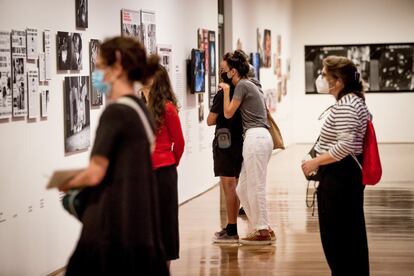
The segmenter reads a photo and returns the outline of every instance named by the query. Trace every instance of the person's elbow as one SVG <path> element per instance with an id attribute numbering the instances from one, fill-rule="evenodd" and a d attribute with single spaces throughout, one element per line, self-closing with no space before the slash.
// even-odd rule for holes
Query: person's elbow
<path id="1" fill-rule="evenodd" d="M 227 119 L 231 119 L 232 118 L 234 113 L 233 113 L 229 111 L 224 111 L 224 117 Z"/>

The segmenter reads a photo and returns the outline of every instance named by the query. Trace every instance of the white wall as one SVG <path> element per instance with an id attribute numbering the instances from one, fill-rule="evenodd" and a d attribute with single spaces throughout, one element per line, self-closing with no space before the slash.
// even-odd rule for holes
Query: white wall
<path id="1" fill-rule="evenodd" d="M 414 42 L 414 0 L 360 0 L 340 1 L 318 0 L 294 0 L 293 5 L 292 30 L 292 89 L 294 93 L 294 138 L 296 142 L 313 142 L 317 137 L 320 123 L 316 119 L 324 109 L 334 102 L 333 97 L 328 95 L 305 95 L 304 45 L 345 44 L 384 43 Z M 374 124 L 376 129 L 377 137 L 380 142 L 414 142 L 414 113 L 412 106 L 414 102 L 414 93 L 367 93 L 366 98 L 367 105 L 374 116 Z"/>
<path id="2" fill-rule="evenodd" d="M 274 64 L 273 53 L 276 53 L 276 47 L 277 35 L 281 35 L 282 39 L 281 51 L 282 65 L 282 74 L 286 74 L 286 59 L 291 57 L 291 39 L 292 1 L 286 0 L 232 0 L 232 19 L 231 24 L 233 28 L 232 37 L 232 50 L 236 49 L 237 41 L 239 38 L 242 44 L 242 48 L 248 55 L 252 52 L 257 52 L 257 36 L 256 31 L 258 27 L 263 38 L 263 32 L 265 28 L 271 30 L 272 56 L 272 63 L 271 68 L 260 68 L 260 81 L 264 90 L 269 89 L 276 89 L 277 85 L 277 79 L 273 69 Z M 283 97 L 281 102 L 277 104 L 276 111 L 273 116 L 281 130 L 286 145 L 293 143 L 293 130 L 292 126 L 293 92 L 291 88 L 292 80 L 287 80 L 287 95 Z"/>
<path id="3" fill-rule="evenodd" d="M 2 31 L 21 30 L 34 27 L 39 30 L 50 29 L 53 35 L 52 44 L 53 76 L 48 86 L 51 91 L 48 119 L 28 123 L 26 119 L 0 122 L 1 151 L 0 168 L 0 275 L 44 275 L 64 266 L 77 241 L 80 225 L 64 211 L 59 200 L 58 192 L 45 190 L 48 175 L 56 168 L 69 168 L 87 166 L 90 150 L 65 156 L 64 150 L 63 103 L 63 81 L 65 76 L 79 74 L 56 74 L 55 35 L 57 31 L 77 31 L 75 27 L 75 2 L 64 0 L 44 0 L 40 1 L 18 0 L 0 0 L 0 25 Z M 217 2 L 208 0 L 163 0 L 158 1 L 144 0 L 140 1 L 128 0 L 121 1 L 101 0 L 89 0 L 89 26 L 85 31 L 81 30 L 84 46 L 84 66 L 79 75 L 89 75 L 89 66 L 87 61 L 89 57 L 88 44 L 90 38 L 102 39 L 120 34 L 120 10 L 124 8 L 136 10 L 143 9 L 156 11 L 157 43 L 172 44 L 173 52 L 173 84 L 178 90 L 180 82 L 175 79 L 185 76 L 185 59 L 189 57 L 191 48 L 197 48 L 197 28 L 206 28 L 217 32 Z M 196 103 L 196 96 L 187 94 L 185 88 L 175 92 L 185 94 L 180 115 L 186 136 L 191 138 L 191 153 L 185 152 L 179 168 L 179 201 L 184 201 L 206 190 L 218 181 L 213 177 L 211 145 L 213 129 L 206 126 L 205 121 L 199 124 Z M 103 108 L 91 110 L 91 142 L 93 139 L 99 116 Z M 45 205 L 41 209 L 41 199 Z M 207 94 L 203 102 L 207 103 Z"/>

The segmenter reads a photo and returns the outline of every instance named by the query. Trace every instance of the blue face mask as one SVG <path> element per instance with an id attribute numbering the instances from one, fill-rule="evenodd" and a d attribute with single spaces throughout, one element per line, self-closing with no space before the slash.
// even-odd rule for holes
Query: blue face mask
<path id="1" fill-rule="evenodd" d="M 92 71 L 92 85 L 95 89 L 104 94 L 108 94 L 111 89 L 111 85 L 104 82 L 104 74 L 103 70 L 96 69 L 93 73 Z"/>

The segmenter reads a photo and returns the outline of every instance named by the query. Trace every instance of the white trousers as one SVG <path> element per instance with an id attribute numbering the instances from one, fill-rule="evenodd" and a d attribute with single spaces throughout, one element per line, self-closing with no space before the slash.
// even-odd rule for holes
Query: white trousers
<path id="1" fill-rule="evenodd" d="M 273 142 L 270 134 L 268 130 L 264 128 L 251 128 L 246 131 L 243 147 L 243 162 L 239 179 L 236 191 L 240 201 L 246 213 L 251 228 L 255 230 L 268 229 L 269 225 L 267 212 L 266 195 L 266 186 L 267 168 L 271 155 L 273 147 Z"/>

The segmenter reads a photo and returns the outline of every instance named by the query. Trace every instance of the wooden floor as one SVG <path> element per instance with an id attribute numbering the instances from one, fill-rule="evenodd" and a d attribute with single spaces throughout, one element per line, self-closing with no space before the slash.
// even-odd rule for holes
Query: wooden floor
<path id="1" fill-rule="evenodd" d="M 317 213 L 312 217 L 312 210 L 305 207 L 305 193 L 306 183 L 300 169 L 300 161 L 310 147 L 309 145 L 295 145 L 273 156 L 269 164 L 267 195 L 270 221 L 278 239 L 275 246 L 245 246 L 231 245 L 223 246 L 213 245 L 211 241 L 214 232 L 226 223 L 224 210 L 219 206 L 224 204 L 220 199 L 220 190 L 218 186 L 206 193 L 180 207 L 180 224 L 181 244 L 180 259 L 172 263 L 171 269 L 172 275 L 296 275 L 300 276 L 331 275 L 323 254 L 318 230 Z M 409 276 L 414 274 L 414 144 L 388 144 L 380 146 L 383 168 L 383 177 L 381 183 L 365 190 L 365 211 L 367 224 L 370 254 L 371 275 Z M 244 235 L 247 229 L 246 221 L 239 218 L 239 234 Z"/>

